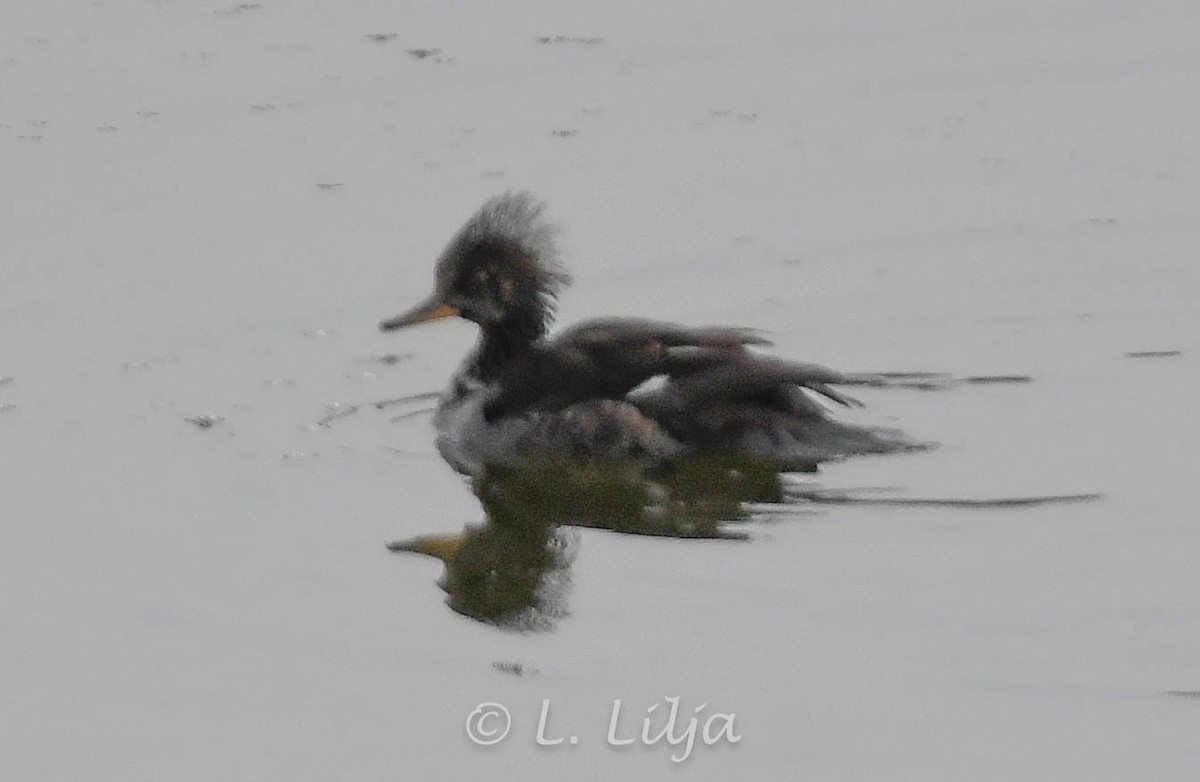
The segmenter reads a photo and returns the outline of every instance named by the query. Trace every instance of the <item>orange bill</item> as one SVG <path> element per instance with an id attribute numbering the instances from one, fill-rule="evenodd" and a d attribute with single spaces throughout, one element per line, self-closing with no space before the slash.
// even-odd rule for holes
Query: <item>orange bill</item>
<path id="1" fill-rule="evenodd" d="M 380 323 L 381 330 L 387 331 L 394 330 L 417 324 L 435 321 L 459 315 L 458 309 L 435 298 L 431 298 L 402 314 Z"/>

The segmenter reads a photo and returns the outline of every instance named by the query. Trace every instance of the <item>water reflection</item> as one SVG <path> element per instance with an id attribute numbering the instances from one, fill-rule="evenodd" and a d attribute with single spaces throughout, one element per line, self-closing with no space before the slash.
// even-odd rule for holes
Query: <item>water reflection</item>
<path id="1" fill-rule="evenodd" d="M 427 535 L 388 544 L 392 551 L 418 553 L 439 558 L 446 568 L 438 584 L 447 594 L 447 604 L 458 613 L 499 627 L 524 631 L 551 629 L 567 612 L 571 568 L 580 545 L 579 527 L 603 529 L 628 534 L 683 538 L 746 539 L 736 524 L 749 518 L 752 508 L 766 504 L 791 507 L 856 504 L 977 509 L 1007 509 L 1100 499 L 1100 494 L 1080 494 L 987 498 L 941 498 L 889 496 L 890 490 L 833 491 L 796 480 L 795 465 L 722 454 L 701 454 L 650 473 L 636 465 L 557 461 L 532 462 L 519 468 L 493 466 L 471 484 L 484 509 L 484 522 L 457 535 Z"/>
<path id="2" fill-rule="evenodd" d="M 447 594 L 447 604 L 453 610 L 468 617 L 506 628 L 525 631 L 552 629 L 557 620 L 566 615 L 566 597 L 570 587 L 570 568 L 578 548 L 579 532 L 566 527 L 525 525 L 515 528 L 487 520 L 482 525 L 466 527 L 460 535 L 428 535 L 389 544 L 390 550 L 413 552 L 436 557 L 444 563 L 444 572 L 438 583 Z"/>
<path id="3" fill-rule="evenodd" d="M 696 456 L 651 479 L 627 465 L 551 462 L 535 463 L 516 468 L 494 467 L 471 484 L 485 511 L 484 522 L 457 535 L 428 535 L 391 543 L 388 549 L 434 556 L 443 562 L 445 570 L 438 584 L 447 594 L 447 605 L 456 612 L 493 625 L 522 631 L 551 629 L 567 612 L 566 600 L 570 587 L 570 567 L 579 549 L 579 526 L 632 534 L 685 538 L 744 539 L 745 535 L 729 526 L 748 517 L 746 502 L 780 502 L 784 500 L 778 465 L 768 461 Z"/>

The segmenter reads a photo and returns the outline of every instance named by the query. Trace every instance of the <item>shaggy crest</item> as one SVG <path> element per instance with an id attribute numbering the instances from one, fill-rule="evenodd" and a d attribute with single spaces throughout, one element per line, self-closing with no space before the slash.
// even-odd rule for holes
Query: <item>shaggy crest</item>
<path id="1" fill-rule="evenodd" d="M 510 191 L 490 199 L 475 213 L 446 246 L 437 263 L 439 284 L 448 285 L 458 265 L 476 248 L 487 245 L 512 243 L 531 261 L 536 278 L 536 286 L 543 296 L 553 299 L 562 287 L 570 283 L 570 276 L 560 262 L 556 238 L 559 228 L 543 217 L 546 205 L 527 191 L 514 192 Z"/>

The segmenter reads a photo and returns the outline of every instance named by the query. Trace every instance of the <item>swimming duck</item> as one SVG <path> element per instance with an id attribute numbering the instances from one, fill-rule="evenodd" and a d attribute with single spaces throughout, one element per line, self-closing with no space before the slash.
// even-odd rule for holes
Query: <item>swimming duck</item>
<path id="1" fill-rule="evenodd" d="M 454 236 L 437 259 L 434 293 L 411 309 L 379 324 L 385 332 L 457 316 L 479 325 L 480 338 L 440 398 L 434 417 L 439 453 L 457 471 L 477 478 L 491 467 L 518 468 L 525 464 L 590 463 L 650 472 L 706 453 L 770 464 L 777 472 L 812 471 L 817 463 L 858 454 L 890 453 L 920 446 L 893 430 L 853 425 L 835 420 L 816 396 L 846 407 L 859 404 L 832 387 L 857 380 L 822 366 L 781 360 L 757 349 L 770 344 L 755 330 L 733 327 L 690 327 L 647 319 L 604 318 L 585 321 L 551 336 L 557 297 L 571 279 L 559 260 L 555 227 L 545 218 L 545 205 L 527 192 L 509 192 L 488 200 Z"/>

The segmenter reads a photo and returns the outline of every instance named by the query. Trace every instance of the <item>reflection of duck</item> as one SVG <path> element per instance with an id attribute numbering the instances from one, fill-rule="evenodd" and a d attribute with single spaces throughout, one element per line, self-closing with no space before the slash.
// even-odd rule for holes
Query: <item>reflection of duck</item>
<path id="1" fill-rule="evenodd" d="M 446 569 L 438 584 L 447 594 L 447 603 L 456 612 L 487 623 L 515 630 L 549 630 L 566 612 L 566 597 L 570 583 L 569 569 L 577 551 L 578 531 L 561 527 L 486 523 L 480 526 L 469 527 L 459 535 L 428 535 L 389 544 L 390 550 L 413 552 L 435 557 L 443 562 Z"/>
<path id="2" fill-rule="evenodd" d="M 441 560 L 446 569 L 438 584 L 447 594 L 447 604 L 460 614 L 505 628 L 521 630 L 549 630 L 566 612 L 566 596 L 570 583 L 569 570 L 578 549 L 579 533 L 566 524 L 598 527 L 636 534 L 694 538 L 741 538 L 722 524 L 740 516 L 740 501 L 748 486 L 750 471 L 739 471 L 740 480 L 730 480 L 728 468 L 718 475 L 698 461 L 670 473 L 666 501 L 651 496 L 663 487 L 652 487 L 595 464 L 568 461 L 558 466 L 539 460 L 529 467 L 495 466 L 474 479 L 474 488 L 485 510 L 484 524 L 467 528 L 459 535 L 427 535 L 388 544 L 390 551 L 421 553 Z M 702 500 L 695 500 L 695 489 L 703 483 Z"/>
<path id="3" fill-rule="evenodd" d="M 385 331 L 458 315 L 481 326 L 481 338 L 440 400 L 435 419 L 439 451 L 456 470 L 478 477 L 499 466 L 526 467 L 541 460 L 555 466 L 565 461 L 600 464 L 637 475 L 673 467 L 682 460 L 714 456 L 770 465 L 773 472 L 811 470 L 816 463 L 851 455 L 895 452 L 916 446 L 895 431 L 851 425 L 833 419 L 813 395 L 847 406 L 857 404 L 830 387 L 853 379 L 821 366 L 783 361 L 748 349 L 766 342 L 748 329 L 720 327 L 692 328 L 651 320 L 614 318 L 586 321 L 549 338 L 548 331 L 559 291 L 570 279 L 558 262 L 553 229 L 543 218 L 544 205 L 526 193 L 510 193 L 488 200 L 451 241 L 437 261 L 435 293 L 409 311 L 380 324 Z M 642 384 L 661 377 L 659 385 Z"/>

